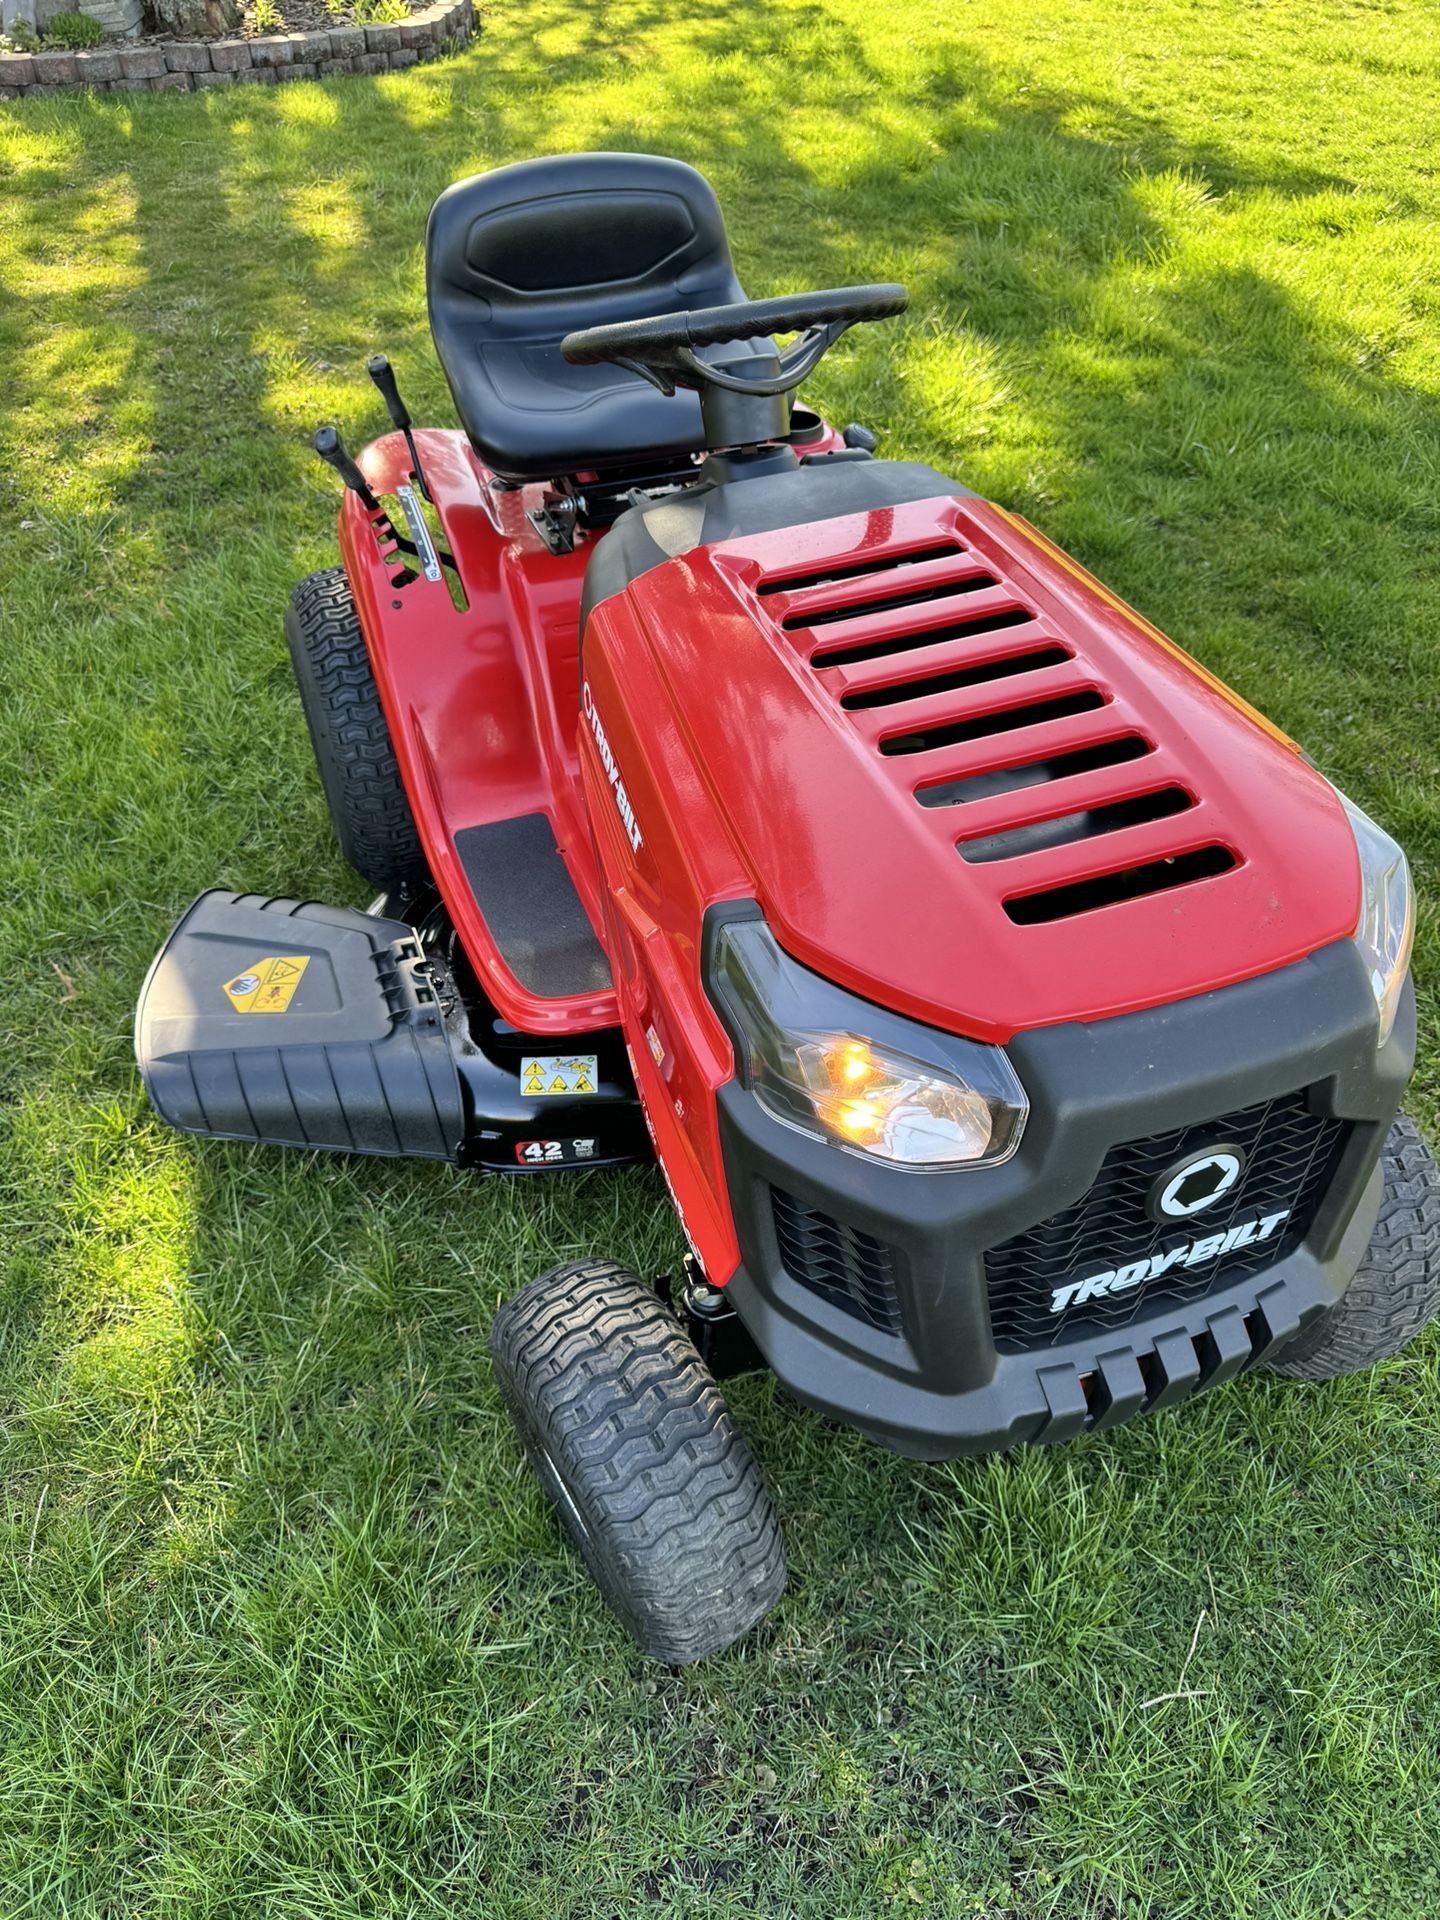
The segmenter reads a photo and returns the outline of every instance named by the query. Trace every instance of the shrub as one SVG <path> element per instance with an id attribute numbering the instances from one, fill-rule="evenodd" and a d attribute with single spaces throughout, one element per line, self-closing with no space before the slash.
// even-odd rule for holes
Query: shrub
<path id="1" fill-rule="evenodd" d="M 17 17 L 6 31 L 4 38 L 9 48 L 17 52 L 33 52 L 39 47 L 39 41 L 34 30 L 25 19 Z"/>
<path id="2" fill-rule="evenodd" d="M 73 50 L 92 47 L 104 41 L 104 29 L 98 21 L 77 11 L 65 11 L 52 16 L 44 31 L 44 40 L 57 46 Z"/>
<path id="3" fill-rule="evenodd" d="M 405 0 L 355 0 L 354 14 L 357 24 L 381 24 L 402 22 L 410 18 L 410 9 Z"/>

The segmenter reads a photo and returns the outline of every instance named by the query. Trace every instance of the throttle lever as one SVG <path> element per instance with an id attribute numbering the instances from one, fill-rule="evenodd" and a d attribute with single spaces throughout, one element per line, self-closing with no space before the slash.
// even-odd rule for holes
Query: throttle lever
<path id="1" fill-rule="evenodd" d="M 394 370 L 387 356 L 383 354 L 375 354 L 367 360 L 367 370 L 383 399 L 392 425 L 403 434 L 409 452 L 413 473 L 420 491 L 425 499 L 433 502 L 423 471 L 413 434 L 411 416 L 400 395 Z"/>

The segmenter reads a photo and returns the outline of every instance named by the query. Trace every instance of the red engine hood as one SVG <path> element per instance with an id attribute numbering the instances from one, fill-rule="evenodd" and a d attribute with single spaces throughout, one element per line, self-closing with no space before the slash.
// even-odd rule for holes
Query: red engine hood
<path id="1" fill-rule="evenodd" d="M 1334 792 L 1282 735 L 1029 526 L 988 503 L 944 498 L 701 548 L 652 570 L 597 610 L 592 633 L 625 682 L 653 687 L 666 711 L 607 715 L 627 770 L 633 754 L 664 762 L 683 817 L 668 824 L 678 843 L 700 836 L 686 863 L 708 874 L 711 897 L 754 896 L 791 954 L 862 995 L 952 1031 L 1000 1042 L 1020 1028 L 1108 1016 L 1193 995 L 1291 963 L 1353 930 L 1359 911 L 1359 858 Z"/>

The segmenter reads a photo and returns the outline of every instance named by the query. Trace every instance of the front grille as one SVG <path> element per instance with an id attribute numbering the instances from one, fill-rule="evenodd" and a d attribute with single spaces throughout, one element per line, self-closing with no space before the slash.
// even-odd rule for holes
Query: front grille
<path id="1" fill-rule="evenodd" d="M 789 1276 L 801 1286 L 882 1332 L 898 1335 L 901 1329 L 892 1250 L 873 1236 L 842 1223 L 777 1188 L 771 1188 L 773 1219 L 782 1262 Z"/>
<path id="2" fill-rule="evenodd" d="M 1111 1148 L 1091 1189 L 1079 1202 L 985 1254 L 991 1328 L 998 1351 L 1021 1352 L 1125 1326 L 1165 1305 L 1186 1302 L 1209 1294 L 1222 1274 L 1229 1281 L 1273 1265 L 1301 1244 L 1350 1134 L 1348 1123 L 1314 1113 L 1303 1091 L 1197 1125 Z M 1183 1241 L 1222 1232 L 1227 1226 L 1289 1208 L 1290 1218 L 1272 1239 L 1223 1254 L 1197 1267 L 1176 1267 L 1127 1291 L 1051 1313 L 1053 1292 L 1078 1278 L 1149 1257 Z M 1156 1223 L 1147 1212 L 1147 1195 L 1161 1172 L 1190 1154 L 1221 1143 L 1241 1146 L 1247 1159 L 1234 1192 L 1187 1222 Z"/>

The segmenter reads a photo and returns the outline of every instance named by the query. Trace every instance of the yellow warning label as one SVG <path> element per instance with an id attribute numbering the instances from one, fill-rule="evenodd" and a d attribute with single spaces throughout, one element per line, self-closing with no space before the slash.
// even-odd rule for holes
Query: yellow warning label
<path id="1" fill-rule="evenodd" d="M 564 1057 L 544 1056 L 528 1056 L 523 1060 L 521 1070 L 522 1092 L 526 1096 L 545 1095 L 583 1096 L 595 1093 L 598 1085 L 598 1055 Z"/>
<path id="2" fill-rule="evenodd" d="M 309 963 L 309 956 L 269 956 L 258 960 L 223 986 L 236 1012 L 243 1013 L 285 1013 Z"/>

